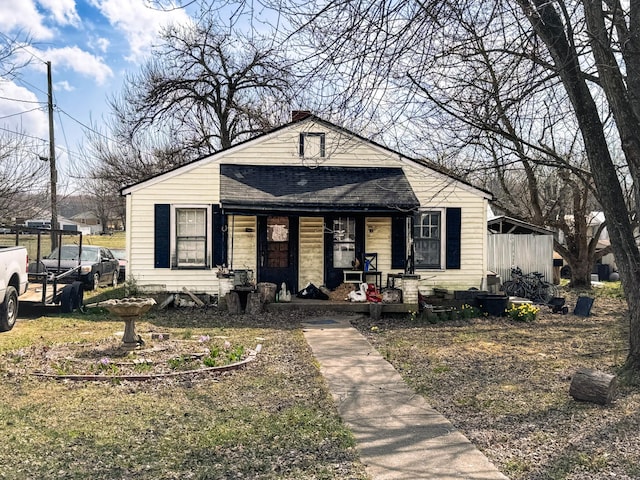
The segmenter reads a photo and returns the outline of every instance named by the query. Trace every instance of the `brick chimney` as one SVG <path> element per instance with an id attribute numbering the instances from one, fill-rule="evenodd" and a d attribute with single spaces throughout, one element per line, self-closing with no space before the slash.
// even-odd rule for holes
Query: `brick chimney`
<path id="1" fill-rule="evenodd" d="M 291 116 L 292 122 L 300 121 L 310 116 L 311 116 L 311 112 L 308 110 L 294 110 L 291 112 Z"/>

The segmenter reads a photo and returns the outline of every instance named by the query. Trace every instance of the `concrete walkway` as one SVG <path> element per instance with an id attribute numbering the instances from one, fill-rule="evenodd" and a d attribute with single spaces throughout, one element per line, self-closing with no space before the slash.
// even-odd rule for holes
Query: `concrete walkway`
<path id="1" fill-rule="evenodd" d="M 479 450 L 445 418 L 430 407 L 423 398 L 410 390 L 392 366 L 378 354 L 358 331 L 350 325 L 348 318 L 330 316 L 310 319 L 303 324 L 304 335 L 309 344 L 332 393 L 340 415 L 354 434 L 362 461 L 373 480 L 420 479 L 495 480 L 507 478 L 497 470 Z"/>

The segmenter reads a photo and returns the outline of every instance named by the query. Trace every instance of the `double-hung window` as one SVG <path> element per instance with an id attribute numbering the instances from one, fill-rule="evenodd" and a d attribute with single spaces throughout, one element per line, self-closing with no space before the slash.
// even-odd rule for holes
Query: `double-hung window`
<path id="1" fill-rule="evenodd" d="M 173 245 L 173 265 L 178 268 L 188 268 L 190 267 L 203 268 L 211 266 L 209 260 L 211 256 L 211 243 L 208 237 L 208 232 L 212 231 L 210 226 L 211 216 L 210 207 L 204 207 L 187 206 L 183 207 L 175 207 L 173 211 L 174 215 L 175 235 Z"/>
<path id="2" fill-rule="evenodd" d="M 351 268 L 355 259 L 356 227 L 356 222 L 354 217 L 340 217 L 333 220 L 333 268 Z"/>
<path id="3" fill-rule="evenodd" d="M 442 267 L 442 242 L 443 236 L 442 211 L 421 211 L 416 216 L 414 220 L 414 264 L 416 268 L 425 268 L 438 269 Z"/>

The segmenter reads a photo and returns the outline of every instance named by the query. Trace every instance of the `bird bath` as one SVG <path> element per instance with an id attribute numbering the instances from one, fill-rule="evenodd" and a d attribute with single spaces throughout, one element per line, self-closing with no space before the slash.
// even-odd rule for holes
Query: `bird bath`
<path id="1" fill-rule="evenodd" d="M 157 302 L 152 298 L 125 298 L 121 299 L 113 299 L 100 302 L 99 305 L 105 308 L 111 313 L 118 315 L 125 323 L 125 329 L 123 339 L 123 344 L 127 347 L 136 347 L 139 343 L 139 338 L 135 331 L 135 321 L 150 309 Z"/>

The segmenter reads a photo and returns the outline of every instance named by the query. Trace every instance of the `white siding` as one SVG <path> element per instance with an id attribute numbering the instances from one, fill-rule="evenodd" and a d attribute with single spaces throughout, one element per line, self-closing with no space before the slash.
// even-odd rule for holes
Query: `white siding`
<path id="1" fill-rule="evenodd" d="M 180 291 L 184 286 L 196 293 L 217 293 L 218 285 L 215 269 L 199 270 L 174 270 L 167 268 L 156 269 L 154 265 L 155 261 L 154 248 L 154 204 L 169 203 L 162 199 L 140 195 L 132 195 L 127 197 L 127 244 L 129 255 L 128 273 L 139 286 L 159 290 Z"/>
<path id="2" fill-rule="evenodd" d="M 254 279 L 257 274 L 257 219 L 253 216 L 231 216 L 228 221 L 228 255 L 230 268 L 242 270 L 252 270 L 254 273 Z"/>
<path id="3" fill-rule="evenodd" d="M 403 169 L 421 205 L 420 209 L 461 207 L 461 269 L 439 270 L 423 270 L 417 269 L 415 273 L 421 276 L 420 285 L 424 289 L 435 287 L 441 287 L 453 289 L 466 289 L 472 287 L 481 288 L 486 277 L 487 239 L 486 235 L 487 227 L 486 223 L 488 202 L 471 189 L 450 178 L 436 173 L 429 175 L 418 167 L 410 166 Z"/>
<path id="4" fill-rule="evenodd" d="M 298 291 L 303 288 L 310 282 L 317 286 L 323 285 L 324 281 L 324 222 L 322 217 L 300 217 L 299 252 Z"/>
<path id="5" fill-rule="evenodd" d="M 454 180 L 447 176 L 344 133 L 310 121 L 297 124 L 186 166 L 127 189 L 127 244 L 129 251 L 131 274 L 140 285 L 163 285 L 169 290 L 180 290 L 184 285 L 196 291 L 217 292 L 218 285 L 215 271 L 154 269 L 154 204 L 174 204 L 210 205 L 219 203 L 219 164 L 224 163 L 264 165 L 402 167 L 423 209 L 456 207 L 461 209 L 462 220 L 461 245 L 461 268 L 456 270 L 416 271 L 421 277 L 420 285 L 424 287 L 441 286 L 451 288 L 480 287 L 486 275 L 487 253 L 486 219 L 487 194 Z M 316 284 L 322 284 L 324 265 L 322 218 L 302 217 L 300 223 L 299 287 L 304 287 L 309 280 Z M 229 265 L 237 269 L 257 270 L 256 217 L 235 216 L 235 223 L 229 218 Z M 370 217 L 366 219 L 365 240 L 365 251 L 378 253 L 378 269 L 384 273 L 383 284 L 387 273 L 391 271 L 391 222 L 389 218 Z M 322 159 L 301 159 L 298 154 L 299 136 L 300 131 L 326 133 L 326 157 Z"/>

